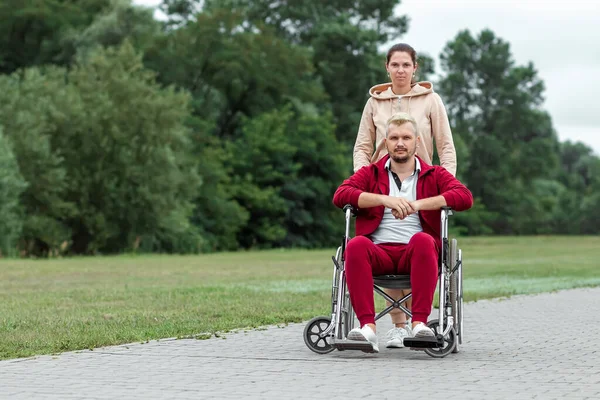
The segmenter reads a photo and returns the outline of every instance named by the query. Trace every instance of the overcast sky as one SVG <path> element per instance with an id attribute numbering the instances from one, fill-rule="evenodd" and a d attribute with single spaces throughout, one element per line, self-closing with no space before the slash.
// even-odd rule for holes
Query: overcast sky
<path id="1" fill-rule="evenodd" d="M 600 155 L 600 34 L 600 7 L 596 0 L 450 0 L 403 0 L 395 12 L 410 16 L 409 31 L 397 41 L 409 43 L 419 52 L 426 52 L 437 60 L 444 45 L 461 30 L 469 29 L 474 36 L 487 27 L 497 36 L 510 43 L 512 52 L 517 64 L 522 65 L 531 61 L 546 85 L 545 108 L 552 116 L 554 125 L 561 140 L 582 141 L 591 147 Z M 136 4 L 155 5 L 161 0 L 134 0 Z"/>

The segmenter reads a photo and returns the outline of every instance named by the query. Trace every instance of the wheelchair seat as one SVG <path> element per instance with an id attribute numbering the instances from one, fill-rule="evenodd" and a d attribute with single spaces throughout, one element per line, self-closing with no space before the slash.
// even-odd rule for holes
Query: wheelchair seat
<path id="1" fill-rule="evenodd" d="M 411 287 L 410 279 L 410 275 L 381 275 L 379 276 L 373 276 L 374 284 L 381 287 L 391 289 L 410 289 Z"/>

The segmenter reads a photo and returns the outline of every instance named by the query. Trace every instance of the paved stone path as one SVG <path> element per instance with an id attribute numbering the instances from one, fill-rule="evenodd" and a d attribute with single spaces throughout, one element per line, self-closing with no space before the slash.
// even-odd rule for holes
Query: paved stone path
<path id="1" fill-rule="evenodd" d="M 0 398 L 13 399 L 358 399 L 428 399 L 434 395 L 439 399 L 600 399 L 600 287 L 529 296 L 520 296 L 507 300 L 483 301 L 465 304 L 465 342 L 460 353 L 434 360 L 423 352 L 384 348 L 383 335 L 391 327 L 388 316 L 379 326 L 381 353 L 373 355 L 354 351 L 335 351 L 326 355 L 315 354 L 306 347 L 303 340 L 303 324 L 227 334 L 223 337 L 206 340 L 165 340 L 26 359 L 0 361 Z M 421 396 L 415 397 L 412 390 L 420 390 Z"/>

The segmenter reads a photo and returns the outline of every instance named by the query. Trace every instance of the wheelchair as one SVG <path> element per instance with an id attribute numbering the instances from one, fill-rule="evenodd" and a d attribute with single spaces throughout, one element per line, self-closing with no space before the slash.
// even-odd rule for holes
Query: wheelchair
<path id="1" fill-rule="evenodd" d="M 463 303 L 462 254 L 456 239 L 448 240 L 448 221 L 453 212 L 450 207 L 443 207 L 441 211 L 441 245 L 438 268 L 438 318 L 428 321 L 427 325 L 435 332 L 435 338 L 404 338 L 404 346 L 420 350 L 435 358 L 442 358 L 451 353 L 458 353 L 463 340 Z M 370 350 L 370 344 L 356 341 L 347 340 L 347 335 L 354 327 L 355 317 L 347 288 L 344 269 L 345 259 L 345 249 L 350 239 L 350 227 L 355 210 L 351 205 L 346 205 L 343 209 L 345 213 L 345 232 L 342 243 L 332 258 L 333 266 L 331 301 L 331 316 L 319 316 L 312 319 L 306 324 L 304 331 L 304 343 L 313 351 L 319 354 L 326 354 L 334 350 Z M 384 292 L 382 288 L 399 289 L 410 289 L 410 275 L 384 275 L 374 277 L 374 291 L 387 300 L 389 305 L 375 316 L 375 322 L 396 307 L 412 318 L 412 314 L 405 304 L 412 297 L 410 293 L 396 301 Z"/>

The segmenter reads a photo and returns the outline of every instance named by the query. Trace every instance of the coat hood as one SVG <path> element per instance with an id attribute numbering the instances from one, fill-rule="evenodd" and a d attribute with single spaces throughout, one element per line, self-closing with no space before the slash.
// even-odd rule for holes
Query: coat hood
<path id="1" fill-rule="evenodd" d="M 399 95 L 395 94 L 392 90 L 392 82 L 377 85 L 373 86 L 369 91 L 370 96 L 378 100 L 396 99 L 400 96 L 405 97 L 412 97 L 424 95 L 431 93 L 433 93 L 433 86 L 431 82 L 426 81 L 422 81 L 416 83 L 411 86 L 411 90 L 407 93 L 403 95 Z"/>

